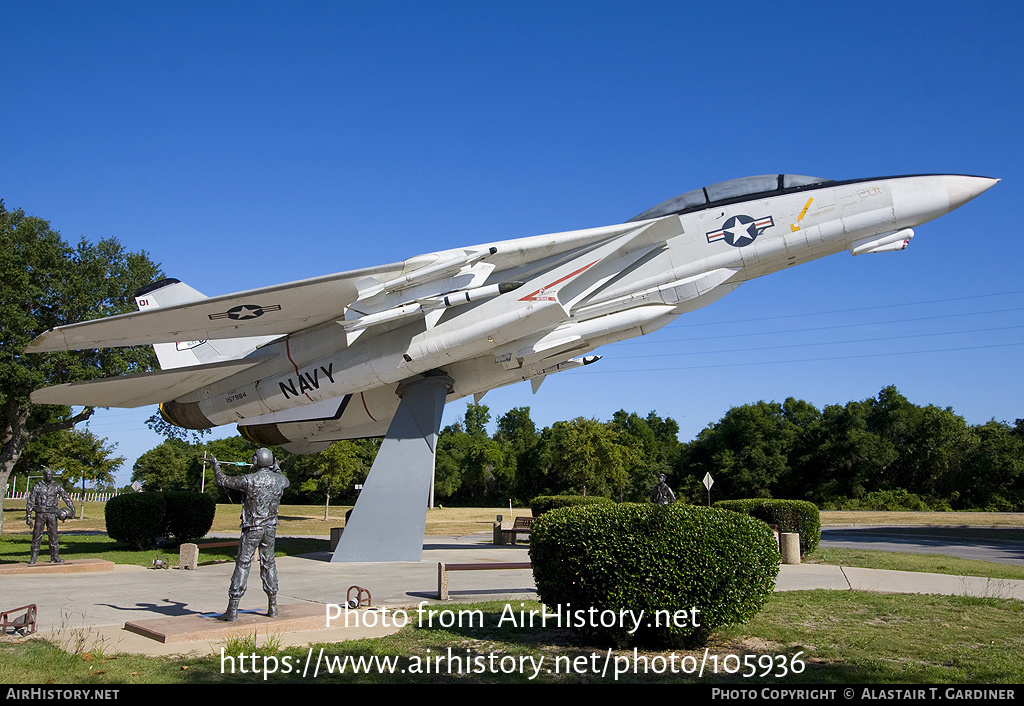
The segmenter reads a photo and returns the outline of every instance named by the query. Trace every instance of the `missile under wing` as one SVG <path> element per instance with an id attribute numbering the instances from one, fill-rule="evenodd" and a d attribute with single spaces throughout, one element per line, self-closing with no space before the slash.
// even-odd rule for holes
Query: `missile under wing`
<path id="1" fill-rule="evenodd" d="M 342 438 L 386 437 L 354 512 L 340 554 L 351 560 L 418 558 L 436 437 L 444 402 L 526 380 L 536 390 L 547 375 L 597 361 L 592 351 L 603 345 L 654 331 L 683 314 L 712 303 L 748 280 L 844 250 L 855 255 L 903 250 L 914 236 L 913 229 L 966 203 L 997 183 L 991 178 L 957 175 L 926 175 L 838 181 L 784 173 L 731 180 L 692 191 L 664 202 L 622 224 L 483 244 L 421 255 L 402 262 L 210 298 L 175 280 L 164 280 L 136 293 L 139 312 L 61 327 L 42 334 L 27 347 L 29 352 L 150 344 L 156 348 L 162 371 L 45 388 L 32 395 L 36 403 L 130 407 L 157 403 L 168 422 L 192 429 L 233 423 L 254 443 L 280 446 L 297 453 L 317 451 Z M 415 526 L 392 527 L 404 502 Z"/>

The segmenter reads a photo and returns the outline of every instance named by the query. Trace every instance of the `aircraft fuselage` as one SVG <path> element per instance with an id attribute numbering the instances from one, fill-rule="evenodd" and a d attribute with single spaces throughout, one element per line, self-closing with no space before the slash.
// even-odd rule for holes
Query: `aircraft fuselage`
<path id="1" fill-rule="evenodd" d="M 371 288 L 349 307 L 345 321 L 322 324 L 268 343 L 253 353 L 262 363 L 161 405 L 169 422 L 197 427 L 239 423 L 246 435 L 261 443 L 314 442 L 383 434 L 398 404 L 397 384 L 431 371 L 441 371 L 453 381 L 448 401 L 583 364 L 582 356 L 603 345 L 658 330 L 682 314 L 710 304 L 748 280 L 848 249 L 855 254 L 904 249 L 918 226 L 952 210 L 989 188 L 996 180 L 952 175 L 895 177 L 847 182 L 814 181 L 787 186 L 783 175 L 771 176 L 723 183 L 691 194 L 662 205 L 624 225 L 500 242 L 439 254 L 430 275 L 416 276 L 424 267 L 414 267 L 399 285 Z M 465 297 L 461 305 L 444 305 L 424 314 L 439 298 L 454 291 Z M 313 414 L 288 412 L 318 404 Z M 494 284 L 516 282 L 500 293 Z M 471 293 L 486 289 L 486 295 L 474 301 Z M 273 306 L 270 300 L 253 302 L 253 306 Z M 473 260 L 462 252 L 486 253 Z"/>

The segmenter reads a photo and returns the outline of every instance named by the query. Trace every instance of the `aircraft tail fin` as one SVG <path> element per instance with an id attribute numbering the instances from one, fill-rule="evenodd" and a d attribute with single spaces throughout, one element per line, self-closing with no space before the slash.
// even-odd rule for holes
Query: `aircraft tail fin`
<path id="1" fill-rule="evenodd" d="M 159 343 L 152 345 L 162 370 L 172 369 L 234 360 L 244 357 L 261 345 L 275 338 L 275 336 L 232 338 L 213 341 L 204 340 L 196 341 L 180 341 L 173 343 Z M 139 289 L 135 294 L 137 305 L 140 311 L 183 304 L 202 300 L 208 297 L 176 279 L 164 279 Z"/>

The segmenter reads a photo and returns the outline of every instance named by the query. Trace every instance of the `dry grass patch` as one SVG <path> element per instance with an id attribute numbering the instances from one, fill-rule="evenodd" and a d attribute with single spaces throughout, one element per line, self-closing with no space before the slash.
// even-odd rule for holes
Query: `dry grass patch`
<path id="1" fill-rule="evenodd" d="M 930 512 L 908 511 L 821 511 L 820 515 L 821 525 L 916 525 L 961 526 L 1024 527 L 1024 513 L 972 512 Z"/>
<path id="2" fill-rule="evenodd" d="M 522 508 L 516 509 L 510 514 L 508 508 L 462 508 L 440 507 L 427 510 L 426 535 L 459 535 L 491 531 L 493 523 L 498 515 L 502 515 L 506 524 L 510 526 L 513 518 L 520 515 L 531 516 L 531 510 Z M 325 522 L 323 506 L 309 505 L 282 505 L 279 512 L 280 525 L 278 531 L 278 536 L 329 536 L 331 527 L 343 527 L 345 514 L 352 506 L 332 506 Z M 237 531 L 240 512 L 240 505 L 217 505 L 217 512 L 211 532 L 221 533 Z"/>

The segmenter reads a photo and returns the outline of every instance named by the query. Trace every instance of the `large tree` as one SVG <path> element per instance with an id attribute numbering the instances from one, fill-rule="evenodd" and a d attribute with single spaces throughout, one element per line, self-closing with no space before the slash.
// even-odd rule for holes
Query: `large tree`
<path id="1" fill-rule="evenodd" d="M 559 492 L 569 491 L 580 494 L 619 498 L 624 494 L 629 478 L 629 471 L 636 468 L 641 462 L 641 451 L 634 445 L 621 443 L 616 429 L 593 418 L 578 417 L 568 422 L 557 422 L 544 430 L 543 437 L 545 459 L 550 468 L 549 477 Z"/>
<path id="2" fill-rule="evenodd" d="M 194 446 L 177 439 L 169 439 L 139 456 L 133 466 L 131 480 L 142 484 L 147 491 L 189 490 L 200 490 L 199 474 L 202 470 L 200 465 L 201 451 Z"/>
<path id="3" fill-rule="evenodd" d="M 295 465 L 309 475 L 301 484 L 302 491 L 314 491 L 324 495 L 324 522 L 328 521 L 330 504 L 332 496 L 337 500 L 343 494 L 353 489 L 354 485 L 365 481 L 375 455 L 373 445 L 366 443 L 370 440 L 340 440 L 318 453 L 297 458 Z"/>
<path id="4" fill-rule="evenodd" d="M 46 435 L 36 441 L 46 441 L 44 465 L 57 471 L 63 481 L 70 484 L 79 482 L 83 500 L 79 509 L 78 519 L 85 519 L 85 497 L 87 481 L 108 486 L 112 485 L 114 479 L 113 474 L 126 461 L 123 456 L 112 456 L 115 445 L 108 445 L 105 439 L 97 436 L 87 429 L 68 429 Z"/>
<path id="5" fill-rule="evenodd" d="M 521 502 L 527 502 L 543 490 L 545 482 L 544 468 L 540 459 L 539 435 L 535 424 L 531 419 L 529 406 L 512 409 L 497 420 L 497 427 L 494 439 L 502 448 L 514 487 L 514 497 Z"/>
<path id="6" fill-rule="evenodd" d="M 772 497 L 772 490 L 780 483 L 786 483 L 790 471 L 789 453 L 800 429 L 783 407 L 775 402 L 759 402 L 731 408 L 720 420 L 701 431 L 695 440 L 688 444 L 681 460 L 687 479 L 686 490 L 696 501 L 705 491 L 700 482 L 707 472 L 712 474 L 718 499 Z"/>
<path id="7" fill-rule="evenodd" d="M 25 215 L 22 210 L 8 211 L 0 199 L 0 407 L 3 417 L 0 457 L 0 489 L 5 488 L 11 473 L 29 442 L 43 434 L 70 429 L 93 414 L 89 406 L 77 412 L 68 407 L 33 405 L 28 398 L 33 390 L 50 385 L 151 370 L 156 362 L 150 347 L 26 354 L 24 348 L 32 339 L 50 328 L 74 322 L 134 311 L 134 290 L 163 276 L 144 252 L 128 253 L 115 239 L 106 239 L 94 244 L 83 239 L 73 248 L 43 219 Z"/>
<path id="8" fill-rule="evenodd" d="M 851 401 L 845 405 L 827 405 L 820 416 L 809 424 L 796 442 L 792 456 L 793 471 L 788 483 L 781 489 L 782 497 L 807 499 L 820 505 L 848 498 L 861 498 L 868 492 L 881 489 L 876 483 L 890 474 L 889 470 L 899 459 L 900 449 L 873 429 L 868 422 L 872 403 L 868 400 L 864 402 Z"/>
<path id="9" fill-rule="evenodd" d="M 490 504 L 507 501 L 514 492 L 514 480 L 515 468 L 503 445 L 489 436 L 486 427 L 490 420 L 490 414 L 487 406 L 477 403 L 469 403 L 463 421 L 446 427 L 439 434 L 435 464 L 435 495 L 460 504 Z"/>
<path id="10" fill-rule="evenodd" d="M 681 447 L 678 437 L 678 424 L 671 418 L 663 419 L 652 410 L 645 419 L 634 413 L 628 413 L 624 410 L 618 410 L 607 425 L 616 433 L 619 444 L 633 448 L 635 461 L 634 466 L 628 469 L 629 480 L 618 500 L 647 501 L 653 487 L 657 485 L 661 474 L 665 474 L 669 485 L 675 487 L 680 479 L 674 477 Z"/>

